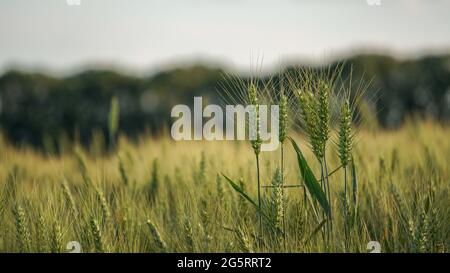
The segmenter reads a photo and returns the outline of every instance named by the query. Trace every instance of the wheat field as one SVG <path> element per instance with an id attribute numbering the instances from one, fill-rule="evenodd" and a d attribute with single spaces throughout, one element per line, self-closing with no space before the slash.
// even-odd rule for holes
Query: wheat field
<path id="1" fill-rule="evenodd" d="M 367 252 L 368 241 L 379 241 L 382 252 L 448 252 L 450 245 L 450 206 L 449 194 L 450 128 L 430 122 L 410 122 L 401 129 L 393 131 L 360 130 L 353 152 L 357 184 L 354 190 L 357 201 L 355 212 L 347 214 L 342 201 L 343 181 L 342 169 L 329 175 L 333 227 L 328 230 L 322 220 L 320 208 L 303 186 L 294 150 L 290 143 L 284 143 L 284 186 L 281 200 L 279 187 L 266 187 L 273 185 L 280 159 L 279 152 L 260 152 L 261 186 L 261 208 L 265 217 L 261 221 L 258 209 L 230 185 L 223 174 L 235 181 L 250 199 L 257 201 L 257 190 L 254 154 L 250 143 L 245 141 L 174 141 L 164 135 L 157 138 L 143 135 L 138 142 L 133 142 L 124 137 L 119 137 L 116 150 L 106 155 L 98 155 L 94 146 L 85 150 L 73 144 L 73 150 L 58 156 L 36 151 L 30 148 L 15 148 L 2 138 L 0 147 L 0 252 L 68 252 L 67 243 L 73 241 L 79 242 L 82 252 Z M 319 166 L 304 137 L 296 134 L 294 138 L 307 159 L 316 177 L 320 177 Z M 329 170 L 338 168 L 340 159 L 332 146 L 329 150 Z M 282 222 L 282 229 L 272 228 Z"/>

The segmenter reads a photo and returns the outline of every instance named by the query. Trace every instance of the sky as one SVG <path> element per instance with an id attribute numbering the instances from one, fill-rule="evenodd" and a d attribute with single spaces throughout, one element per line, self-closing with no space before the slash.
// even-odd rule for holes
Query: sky
<path id="1" fill-rule="evenodd" d="M 200 61 L 215 64 L 221 64 L 238 69 L 247 70 L 256 60 L 266 67 L 275 66 L 288 61 L 303 60 L 322 62 L 337 56 L 360 52 L 375 52 L 386 53 L 401 58 L 414 57 L 429 53 L 450 53 L 450 1 L 446 0 L 235 0 L 81 0 L 81 5 L 70 5 L 66 2 L 79 0 L 0 0 L 0 72 L 15 67 L 33 70 L 46 70 L 55 72 L 70 71 L 91 66 L 110 66 L 135 72 L 143 72 L 162 69 L 169 66 Z M 371 5 L 367 2 L 377 2 L 381 5 Z"/>

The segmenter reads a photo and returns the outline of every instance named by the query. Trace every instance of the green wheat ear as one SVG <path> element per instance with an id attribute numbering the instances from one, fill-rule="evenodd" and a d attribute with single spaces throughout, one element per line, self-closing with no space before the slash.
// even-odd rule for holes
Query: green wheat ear
<path id="1" fill-rule="evenodd" d="M 47 244 L 48 246 L 48 234 L 47 225 L 44 218 L 42 214 L 40 213 L 38 217 L 38 220 L 36 230 L 36 240 L 37 252 L 43 253 L 48 251 Z"/>
<path id="2" fill-rule="evenodd" d="M 86 163 L 87 161 L 85 156 L 81 149 L 78 147 L 77 146 L 74 150 L 74 153 L 76 161 L 84 183 L 83 184 L 84 190 L 88 190 L 89 188 L 92 184 L 91 178 L 90 178 L 88 170 Z"/>
<path id="3" fill-rule="evenodd" d="M 148 219 L 146 222 L 146 224 L 148 227 L 150 231 L 151 236 L 157 247 L 159 251 L 166 252 L 167 250 L 167 246 L 163 239 L 162 238 L 157 228 L 153 223 L 152 221 Z"/>
<path id="4" fill-rule="evenodd" d="M 262 142 L 260 132 L 260 123 L 259 110 L 259 106 L 257 92 L 257 88 L 254 83 L 251 83 L 248 88 L 248 97 L 250 105 L 254 105 L 255 107 L 255 117 L 256 135 L 256 139 L 251 141 L 252 147 L 254 151 L 255 154 L 258 155 L 260 154 L 261 146 Z"/>
<path id="5" fill-rule="evenodd" d="M 111 218 L 111 214 L 108 202 L 103 191 L 98 187 L 96 187 L 96 194 L 102 210 L 103 220 L 103 224 L 107 224 L 110 222 Z"/>
<path id="6" fill-rule="evenodd" d="M 283 91 L 280 95 L 279 108 L 279 141 L 283 144 L 287 136 L 287 124 L 288 120 L 287 105 L 287 98 Z"/>
<path id="7" fill-rule="evenodd" d="M 78 211 L 72 194 L 71 193 L 69 186 L 66 180 L 63 180 L 62 184 L 63 192 L 64 197 L 67 204 L 70 208 L 73 215 L 74 216 L 76 217 L 78 215 Z"/>
<path id="8" fill-rule="evenodd" d="M 282 173 L 280 169 L 281 168 L 277 168 L 273 176 L 271 184 L 272 184 L 272 189 L 271 204 L 273 212 L 274 223 L 277 230 L 283 230 L 284 205 L 284 201 L 283 180 Z"/>
<path id="9" fill-rule="evenodd" d="M 52 229 L 50 236 L 50 249 L 52 253 L 57 253 L 61 252 L 62 247 L 62 243 L 61 238 L 62 240 L 62 235 L 61 228 L 57 221 L 56 220 L 53 222 Z"/>
<path id="10" fill-rule="evenodd" d="M 14 218 L 15 216 L 16 226 L 17 238 L 19 243 L 20 251 L 22 252 L 26 252 L 30 251 L 31 241 L 30 232 L 27 224 L 26 215 L 24 210 L 20 205 L 16 205 L 14 209 L 13 210 Z"/>
<path id="11" fill-rule="evenodd" d="M 120 155 L 118 156 L 119 164 L 118 162 L 119 172 L 124 185 L 127 186 L 128 186 L 129 182 L 129 178 L 127 172 L 124 160 L 122 155 Z"/>
<path id="12" fill-rule="evenodd" d="M 302 90 L 299 90 L 297 95 L 300 108 L 300 114 L 303 121 L 303 128 L 308 136 L 313 152 L 317 159 L 320 161 L 322 157 L 321 148 L 321 142 L 320 133 L 319 118 L 316 109 L 316 102 L 311 92 L 307 92 Z"/>
<path id="13" fill-rule="evenodd" d="M 339 156 L 342 166 L 347 167 L 351 159 L 353 142 L 351 130 L 351 112 L 349 102 L 345 101 L 341 107 L 340 123 L 339 134 L 339 140 L 338 144 Z"/>
<path id="14" fill-rule="evenodd" d="M 94 239 L 95 251 L 98 252 L 104 252 L 104 248 L 102 238 L 102 233 L 99 226 L 97 221 L 92 217 L 91 216 L 90 222 L 90 226 L 92 234 Z"/>
<path id="15" fill-rule="evenodd" d="M 192 225 L 188 217 L 185 217 L 183 225 L 184 231 L 184 233 L 188 249 L 188 251 L 193 252 L 195 251 L 195 244 L 193 230 Z"/>
<path id="16" fill-rule="evenodd" d="M 252 245 L 248 237 L 241 228 L 238 228 L 236 232 L 237 239 L 240 250 L 244 253 L 254 253 Z"/>
<path id="17" fill-rule="evenodd" d="M 257 89 L 254 83 L 250 83 L 250 84 L 248 88 L 248 95 L 249 103 L 252 105 L 258 105 Z"/>
<path id="18" fill-rule="evenodd" d="M 329 138 L 330 128 L 330 110 L 329 112 L 330 102 L 329 100 L 330 96 L 330 87 L 328 83 L 321 79 L 318 84 L 317 101 L 317 111 L 319 123 L 319 132 L 320 147 L 321 151 L 320 151 L 322 158 L 325 154 L 326 144 Z"/>

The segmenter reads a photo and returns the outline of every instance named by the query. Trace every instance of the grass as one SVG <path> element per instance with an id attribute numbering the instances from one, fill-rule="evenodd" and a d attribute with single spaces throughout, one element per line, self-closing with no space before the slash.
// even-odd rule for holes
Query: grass
<path id="1" fill-rule="evenodd" d="M 330 195 L 343 198 L 327 198 L 333 210 L 333 226 L 329 239 L 324 233 L 327 217 L 322 220 L 320 207 L 314 205 L 316 199 L 302 186 L 296 153 L 287 141 L 284 146 L 283 170 L 279 169 L 280 151 L 259 153 L 261 212 L 270 219 L 276 219 L 275 230 L 266 218 L 262 219 L 264 232 L 260 235 L 259 214 L 248 201 L 234 190 L 220 174 L 235 179 L 237 186 L 243 189 L 250 199 L 257 200 L 258 190 L 254 161 L 255 154 L 250 143 L 244 141 L 236 142 L 175 142 L 164 136 L 158 138 L 144 137 L 136 144 L 119 135 L 116 151 L 106 156 L 93 156 L 93 152 L 79 148 L 61 156 L 45 155 L 28 148 L 14 148 L 5 141 L 0 141 L 0 252 L 67 252 L 66 244 L 71 241 L 79 241 L 84 252 L 266 252 L 365 252 L 368 241 L 379 241 L 383 252 L 448 252 L 450 245 L 449 177 L 450 145 L 450 128 L 429 122 L 409 123 L 398 131 L 360 131 L 352 153 L 356 169 L 352 168 L 351 159 L 346 168 L 346 180 L 342 168 L 329 176 Z M 292 135 L 316 177 L 320 177 L 320 163 L 308 146 L 307 136 Z M 326 152 L 329 171 L 339 167 L 345 158 L 339 156 L 339 147 L 330 145 Z M 281 178 L 286 186 L 280 189 Z M 357 211 L 348 204 L 357 204 Z"/>

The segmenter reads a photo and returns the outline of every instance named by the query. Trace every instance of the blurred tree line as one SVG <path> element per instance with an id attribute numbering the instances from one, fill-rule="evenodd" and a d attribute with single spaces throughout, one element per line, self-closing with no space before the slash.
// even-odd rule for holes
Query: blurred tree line
<path id="1" fill-rule="evenodd" d="M 170 110 L 176 104 L 192 105 L 194 96 L 203 96 L 204 103 L 219 103 L 221 99 L 217 94 L 218 84 L 226 80 L 223 70 L 204 66 L 192 66 L 158 73 L 149 77 L 138 77 L 126 76 L 113 71 L 93 70 L 63 78 L 56 78 L 41 74 L 33 74 L 16 71 L 9 71 L 0 77 L 0 126 L 3 133 L 14 144 L 27 144 L 57 151 L 63 142 L 79 141 L 88 145 L 93 138 L 102 138 L 106 145 L 113 140 L 108 136 L 108 118 L 112 98 L 117 98 L 120 111 L 118 123 L 120 132 L 134 138 L 145 132 L 156 134 L 171 125 Z M 372 82 L 366 93 L 371 98 L 368 105 L 380 125 L 386 128 L 399 127 L 408 115 L 431 118 L 446 123 L 450 118 L 450 56 L 435 56 L 412 60 L 401 61 L 385 56 L 363 55 L 344 60 L 343 77 L 349 74 L 352 66 L 354 80 L 362 77 Z M 343 63 L 337 61 L 332 67 Z"/>

